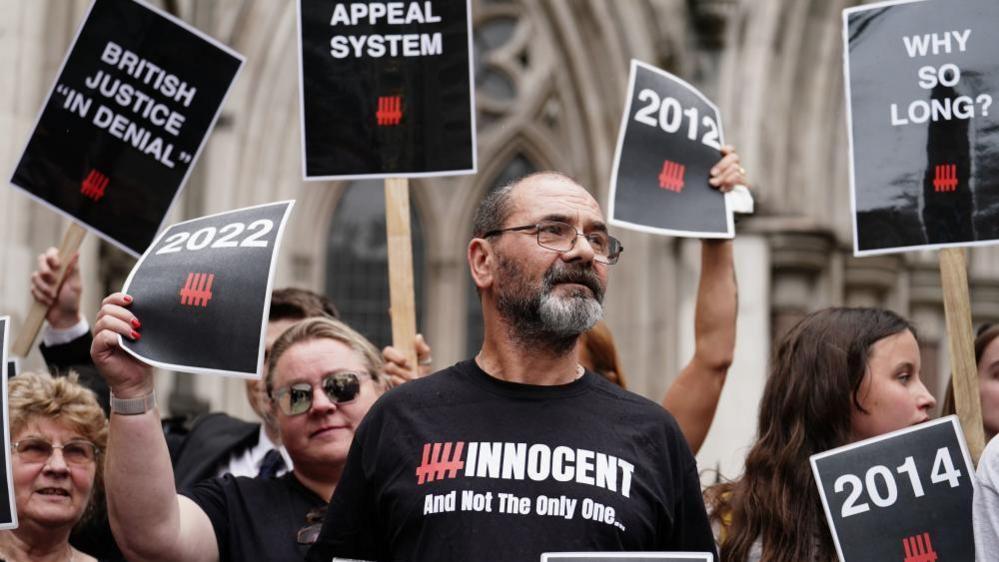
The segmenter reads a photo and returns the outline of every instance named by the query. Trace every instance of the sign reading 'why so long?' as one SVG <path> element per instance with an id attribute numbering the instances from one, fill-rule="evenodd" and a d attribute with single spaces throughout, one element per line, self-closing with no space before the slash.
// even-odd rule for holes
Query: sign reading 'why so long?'
<path id="1" fill-rule="evenodd" d="M 190 372 L 258 378 L 262 367 L 265 332 L 277 253 L 284 227 L 294 202 L 286 201 L 237 210 L 178 223 L 166 229 L 140 259 L 126 281 L 123 291 L 134 298 L 131 310 L 142 324 L 141 337 L 137 342 L 119 338 L 124 349 L 146 363 L 163 368 Z"/>
<path id="2" fill-rule="evenodd" d="M 13 376 L 9 371 L 8 355 L 10 318 L 6 316 L 0 316 L 0 377 L 2 385 L 0 389 L 0 409 L 3 413 L 2 433 L 0 433 L 0 443 L 11 443 L 9 432 L 8 383 L 8 377 Z M 11 447 L 3 447 L 1 452 L 4 472 L 0 477 L 0 530 L 16 528 L 18 524 L 12 482 L 11 457 Z"/>
<path id="3" fill-rule="evenodd" d="M 242 56 L 181 21 L 144 4 L 129 0 L 94 0 L 40 113 L 36 126 L 10 181 L 43 203 L 91 228 L 110 242 L 137 256 L 147 248 L 163 223 L 170 206 L 182 188 L 242 64 Z"/>
<path id="4" fill-rule="evenodd" d="M 541 562 L 572 562 L 585 560 L 587 562 L 713 562 L 714 556 L 710 553 L 670 552 L 574 552 L 572 553 L 547 553 L 542 555 Z"/>
<path id="5" fill-rule="evenodd" d="M 721 120 L 717 107 L 693 87 L 675 76 L 649 65 L 632 60 L 628 100 L 622 120 L 610 186 L 609 217 L 612 224 L 640 231 L 677 236 L 708 238 L 732 238 L 734 234 L 733 217 L 726 196 L 709 185 L 710 169 L 720 161 L 723 136 Z"/>
<path id="6" fill-rule="evenodd" d="M 999 240 L 999 105 L 994 104 L 999 93 L 999 35 L 993 31 L 999 18 L 999 4 L 993 0 L 932 1 L 887 3 L 844 10 L 844 36 L 851 149 L 851 178 L 855 232 L 854 254 L 861 255 L 944 247 L 991 244 Z"/>
<path id="7" fill-rule="evenodd" d="M 474 95 L 471 49 L 471 13 L 469 0 L 418 0 L 387 2 L 368 2 L 345 0 L 299 0 L 300 60 L 300 81 L 303 146 L 303 174 L 306 179 L 412 177 L 469 174 L 476 171 Z"/>
<path id="8" fill-rule="evenodd" d="M 812 468 L 840 560 L 846 562 L 882 562 L 888 560 L 911 562 L 939 560 L 975 560 L 972 524 L 972 496 L 976 484 L 974 471 L 956 415 L 943 418 L 811 456 Z"/>

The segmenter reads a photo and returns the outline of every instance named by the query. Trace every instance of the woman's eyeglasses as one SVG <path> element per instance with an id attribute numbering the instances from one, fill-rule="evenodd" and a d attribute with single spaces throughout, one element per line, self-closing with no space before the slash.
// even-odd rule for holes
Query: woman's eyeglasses
<path id="1" fill-rule="evenodd" d="M 339 371 L 325 376 L 320 382 L 320 386 L 330 401 L 339 404 L 349 402 L 355 399 L 360 392 L 360 378 L 367 373 L 348 371 Z M 297 383 L 276 389 L 272 393 L 272 398 L 284 414 L 290 416 L 297 416 L 307 412 L 311 409 L 313 401 L 313 385 L 309 383 Z"/>
<path id="2" fill-rule="evenodd" d="M 26 438 L 13 443 L 13 448 L 23 462 L 34 463 L 42 463 L 48 461 L 55 449 L 61 449 L 64 461 L 70 464 L 85 465 L 94 462 L 99 452 L 98 447 L 92 442 L 80 439 L 70 441 L 62 445 L 54 445 L 50 442 L 41 438 Z"/>

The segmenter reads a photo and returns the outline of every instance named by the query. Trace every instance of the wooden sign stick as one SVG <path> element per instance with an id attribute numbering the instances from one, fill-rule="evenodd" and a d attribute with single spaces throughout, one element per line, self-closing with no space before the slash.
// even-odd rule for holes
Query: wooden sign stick
<path id="1" fill-rule="evenodd" d="M 11 349 L 14 356 L 26 357 L 31 349 L 44 321 L 48 309 L 32 297 L 29 312 Z M 87 232 L 85 228 L 75 222 L 71 222 L 64 235 L 59 250 L 60 267 L 57 273 L 57 287 L 61 284 L 65 276 L 67 267 L 71 256 L 78 251 Z"/>
<path id="2" fill-rule="evenodd" d="M 939 251 L 939 255 L 946 321 L 948 335 L 955 408 L 961 423 L 973 462 L 977 464 L 985 444 L 985 440 L 979 390 L 977 366 L 975 360 L 974 341 L 968 284 L 966 260 L 964 250 L 959 248 L 947 248 Z"/>
<path id="3" fill-rule="evenodd" d="M 411 237 L 408 180 L 403 178 L 390 178 L 385 180 L 384 188 L 385 192 L 387 240 L 389 268 L 390 294 L 390 311 L 393 339 L 393 346 L 400 350 L 406 357 L 415 374 L 419 370 L 414 343 L 416 334 L 416 317 L 413 272 L 412 241 Z"/>

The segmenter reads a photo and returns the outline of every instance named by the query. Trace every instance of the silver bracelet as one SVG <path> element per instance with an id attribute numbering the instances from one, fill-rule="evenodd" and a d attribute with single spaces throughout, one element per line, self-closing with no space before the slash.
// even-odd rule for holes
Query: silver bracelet
<path id="1" fill-rule="evenodd" d="M 110 395 L 110 409 L 112 413 L 123 415 L 139 415 L 155 408 L 156 404 L 155 392 L 151 392 L 147 395 L 140 397 L 127 399 L 117 398 L 112 392 Z"/>

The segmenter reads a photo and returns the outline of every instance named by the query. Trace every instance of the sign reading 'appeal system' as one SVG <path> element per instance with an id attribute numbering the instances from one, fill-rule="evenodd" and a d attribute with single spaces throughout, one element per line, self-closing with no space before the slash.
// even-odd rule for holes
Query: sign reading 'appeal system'
<path id="1" fill-rule="evenodd" d="M 999 35 L 993 31 L 999 16 L 999 4 L 993 0 L 930 0 L 858 7 L 844 11 L 844 35 L 850 127 L 853 201 L 855 216 L 855 254 L 860 255 L 953 246 L 993 244 L 999 239 L 999 106 L 993 105 L 999 89 Z"/>
<path id="2" fill-rule="evenodd" d="M 259 378 L 264 352 L 264 339 L 277 252 L 283 230 L 294 202 L 287 201 L 242 209 L 182 222 L 167 228 L 140 259 L 126 281 L 123 291 L 134 299 L 131 309 L 142 324 L 142 335 L 138 342 L 120 338 L 123 348 L 146 363 L 166 369 Z"/>
<path id="3" fill-rule="evenodd" d="M 9 371 L 8 350 L 10 318 L 6 316 L 0 316 L 0 385 L 0 409 L 3 413 L 2 433 L 0 433 L 0 443 L 10 443 L 11 439 L 9 434 L 8 377 L 13 376 Z M 18 524 L 12 484 L 11 457 L 11 447 L 7 446 L 0 452 L 2 456 L 4 472 L 0 477 L 0 529 L 7 529 L 16 528 Z"/>
<path id="4" fill-rule="evenodd" d="M 720 160 L 723 137 L 720 115 L 715 105 L 689 84 L 668 73 L 646 64 L 632 60 L 628 102 L 622 121 L 611 180 L 609 210 L 610 222 L 615 225 L 651 233 L 708 238 L 730 238 L 734 236 L 733 217 L 725 195 L 709 186 L 710 169 Z"/>
<path id="5" fill-rule="evenodd" d="M 304 179 L 441 176 L 476 172 L 473 84 L 471 61 L 471 14 L 469 0 L 434 0 L 383 2 L 366 2 L 343 0 L 299 0 L 303 167 Z"/>
<path id="6" fill-rule="evenodd" d="M 975 475 L 956 416 L 943 418 L 811 456 L 813 471 L 840 560 L 846 562 L 881 562 L 887 560 L 913 561 L 975 560 L 971 507 Z"/>
<path id="7" fill-rule="evenodd" d="M 126 251 L 138 256 L 150 244 L 189 174 L 243 60 L 240 55 L 179 20 L 133 0 L 95 0 L 63 64 L 10 182 L 50 207 L 86 225 Z"/>

